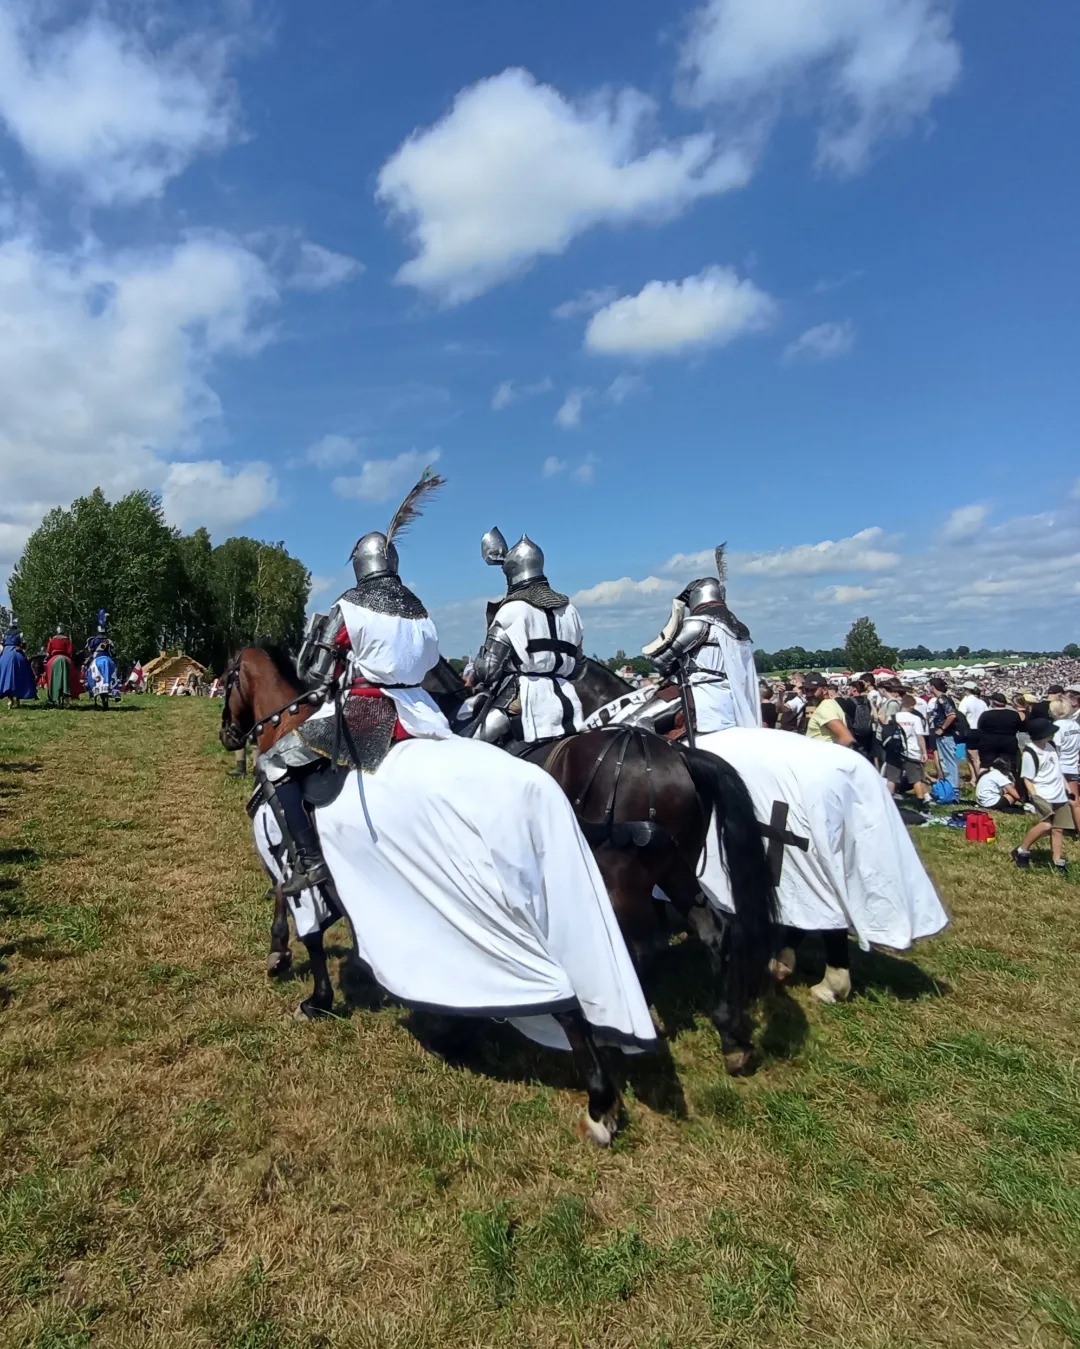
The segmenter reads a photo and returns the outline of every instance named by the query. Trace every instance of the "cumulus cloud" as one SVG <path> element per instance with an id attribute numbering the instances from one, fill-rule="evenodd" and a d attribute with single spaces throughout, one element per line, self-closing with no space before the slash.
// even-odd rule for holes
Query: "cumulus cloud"
<path id="1" fill-rule="evenodd" d="M 496 388 L 492 397 L 491 406 L 493 411 L 501 411 L 518 401 L 550 392 L 554 386 L 550 377 L 545 377 L 537 381 L 523 383 L 510 379 L 502 381 Z"/>
<path id="2" fill-rule="evenodd" d="M 962 52 L 952 34 L 952 4 L 945 0 L 726 0 L 708 0 L 695 14 L 681 54 L 682 97 L 694 107 L 714 106 L 768 126 L 786 101 L 821 113 L 816 152 L 819 166 L 848 175 L 863 168 L 878 140 L 907 133 L 959 79 Z"/>
<path id="3" fill-rule="evenodd" d="M 671 589 L 671 583 L 650 575 L 639 582 L 626 577 L 611 581 L 605 581 L 577 592 L 572 598 L 575 605 L 584 609 L 632 604 L 639 605 L 643 602 L 651 607 L 657 596 L 669 596 Z"/>
<path id="4" fill-rule="evenodd" d="M 560 304 L 552 312 L 554 317 L 563 320 L 590 315 L 617 298 L 618 290 L 613 285 L 600 288 L 587 289 L 576 297 Z"/>
<path id="5" fill-rule="evenodd" d="M 824 361 L 837 358 L 849 352 L 854 344 L 856 333 L 854 325 L 849 319 L 837 322 L 826 322 L 812 327 L 804 332 L 785 349 L 783 358 L 786 364 L 801 360 Z"/>
<path id="6" fill-rule="evenodd" d="M 835 541 L 829 540 L 740 557 L 738 564 L 740 574 L 751 576 L 769 576 L 818 575 L 844 571 L 886 571 L 898 566 L 900 553 L 879 546 L 886 542 L 884 531 L 879 527 L 871 527 L 846 538 Z"/>
<path id="7" fill-rule="evenodd" d="M 521 69 L 510 69 L 459 91 L 449 112 L 432 126 L 416 130 L 384 164 L 378 176 L 377 197 L 407 229 L 416 255 L 399 270 L 398 279 L 449 305 L 464 302 L 527 269 L 539 256 L 561 254 L 575 236 L 595 226 L 661 221 L 677 215 L 701 197 L 745 186 L 753 165 L 742 147 L 722 147 L 711 132 L 668 141 L 656 134 L 654 102 L 635 89 L 604 89 L 576 103 Z"/>
<path id="8" fill-rule="evenodd" d="M 357 475 L 336 477 L 333 481 L 333 490 L 339 497 L 381 503 L 403 494 L 417 481 L 425 469 L 439 460 L 441 451 L 435 449 L 426 453 L 416 450 L 404 452 L 393 458 L 366 460 Z"/>
<path id="9" fill-rule="evenodd" d="M 951 512 L 946 521 L 942 530 L 942 538 L 949 543 L 960 543 L 974 538 L 980 531 L 984 525 L 989 512 L 985 505 L 973 504 L 958 508 Z"/>
<path id="10" fill-rule="evenodd" d="M 328 433 L 308 447 L 304 453 L 304 462 L 322 470 L 340 467 L 355 460 L 363 443 L 360 438 Z"/>
<path id="11" fill-rule="evenodd" d="M 595 353 L 639 356 L 679 354 L 691 348 L 726 345 L 741 334 L 767 326 L 776 311 L 775 302 L 749 279 L 740 279 L 731 268 L 714 266 L 681 281 L 651 281 L 637 294 L 620 298 L 595 313 L 587 326 L 584 345 Z"/>
<path id="12" fill-rule="evenodd" d="M 856 585 L 836 585 L 827 588 L 817 593 L 816 597 L 832 604 L 839 605 L 845 605 L 859 603 L 879 597 L 883 592 L 879 589 Z"/>
<path id="13" fill-rule="evenodd" d="M 60 28 L 46 27 L 50 6 L 7 0 L 0 7 L 0 120 L 42 175 L 76 183 L 89 200 L 102 204 L 131 202 L 160 196 L 168 182 L 182 172 L 197 154 L 221 150 L 237 133 L 237 111 L 227 70 L 232 47 L 228 40 L 191 33 L 169 48 L 158 47 L 143 33 L 111 23 L 103 6 L 95 6 L 87 17 Z"/>
<path id="14" fill-rule="evenodd" d="M 0 330 L 19 337 L 0 343 L 0 523 L 21 526 L 99 484 L 110 496 L 140 487 L 162 489 L 171 459 L 192 460 L 204 432 L 218 424 L 222 410 L 209 378 L 214 361 L 225 355 L 253 355 L 269 340 L 264 317 L 280 296 L 274 279 L 263 259 L 228 235 L 190 235 L 168 248 L 108 250 L 89 238 L 72 254 L 53 253 L 28 233 L 0 240 Z"/>
<path id="15" fill-rule="evenodd" d="M 585 388 L 574 388 L 567 393 L 555 416 L 555 424 L 565 430 L 577 429 L 580 425 L 585 402 L 592 394 L 593 390 Z"/>
<path id="16" fill-rule="evenodd" d="M 605 396 L 612 404 L 619 406 L 630 398 L 642 392 L 645 388 L 645 381 L 640 375 L 627 373 L 619 373 L 612 381 L 605 392 Z"/>
<path id="17" fill-rule="evenodd" d="M 546 478 L 550 478 L 558 476 L 565 472 L 568 466 L 567 461 L 556 456 L 548 456 L 544 461 L 542 468 L 542 475 Z"/>
<path id="18" fill-rule="evenodd" d="M 318 292 L 334 288 L 356 278 L 364 269 L 362 264 L 350 256 L 333 251 L 310 241 L 300 240 L 297 260 L 286 281 L 290 288 L 303 291 Z"/>
<path id="19" fill-rule="evenodd" d="M 595 479 L 596 469 L 599 461 L 593 453 L 587 453 L 584 458 L 576 463 L 554 456 L 547 457 L 542 466 L 542 475 L 546 478 L 553 478 L 565 475 L 578 484 L 585 486 L 590 485 Z"/>
<path id="20" fill-rule="evenodd" d="M 169 466 L 162 488 L 162 507 L 168 522 L 184 530 L 203 525 L 212 530 L 232 527 L 277 503 L 277 480 L 267 464 L 257 461 L 228 467 L 219 460 L 205 461 L 175 462 Z"/>

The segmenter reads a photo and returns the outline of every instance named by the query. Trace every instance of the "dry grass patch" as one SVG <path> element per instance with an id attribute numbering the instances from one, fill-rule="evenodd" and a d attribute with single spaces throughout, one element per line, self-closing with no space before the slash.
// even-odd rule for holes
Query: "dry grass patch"
<path id="1" fill-rule="evenodd" d="M 711 1349 L 716 1345 L 953 1346 L 1080 1344 L 1080 1092 L 1075 1071 L 1079 1036 L 1069 955 L 1080 943 L 1079 888 L 1040 869 L 1018 874 L 1006 856 L 1023 826 L 1008 820 L 996 845 L 981 848 L 942 828 L 917 837 L 955 919 L 950 933 L 906 959 L 881 954 L 856 960 L 857 1001 L 837 1009 L 817 1008 L 806 993 L 813 966 L 764 1010 L 762 1071 L 745 1082 L 725 1078 L 717 1041 L 693 988 L 702 968 L 694 951 L 671 950 L 654 989 L 672 1056 L 626 1069 L 630 1127 L 607 1155 L 582 1146 L 572 1132 L 580 1105 L 567 1065 L 495 1027 L 471 1069 L 448 1068 L 423 1052 L 398 1009 L 340 996 L 335 1020 L 309 1027 L 290 1020 L 303 978 L 273 986 L 263 975 L 270 914 L 242 808 L 243 787 L 223 776 L 229 761 L 214 746 L 216 706 L 199 701 L 133 699 L 118 713 L 28 711 L 0 716 L 0 1309 L 4 1345 L 45 1349 L 429 1349 L 433 1345 Z"/>

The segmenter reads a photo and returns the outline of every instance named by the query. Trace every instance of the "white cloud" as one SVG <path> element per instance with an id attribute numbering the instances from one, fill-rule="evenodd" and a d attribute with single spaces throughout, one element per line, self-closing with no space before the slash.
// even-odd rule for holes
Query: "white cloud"
<path id="1" fill-rule="evenodd" d="M 277 481 L 268 465 L 257 461 L 228 467 L 219 460 L 205 461 L 175 462 L 169 466 L 162 488 L 162 507 L 169 523 L 185 530 L 205 525 L 210 530 L 232 527 L 277 503 Z"/>
<path id="2" fill-rule="evenodd" d="M 801 108 L 821 111 L 817 153 L 819 165 L 839 173 L 855 173 L 864 166 L 876 141 L 904 134 L 927 115 L 935 100 L 955 86 L 961 70 L 961 50 L 952 35 L 950 0 L 746 0 L 710 0 L 696 13 L 681 55 L 683 97 L 694 106 L 716 105 L 765 127 L 774 119 L 786 98 Z"/>
<path id="3" fill-rule="evenodd" d="M 879 546 L 887 541 L 881 527 L 871 527 L 846 538 L 835 541 L 830 540 L 763 553 L 739 556 L 737 564 L 739 574 L 750 576 L 770 576 L 783 577 L 818 575 L 844 571 L 887 571 L 899 565 L 900 554 Z"/>
<path id="4" fill-rule="evenodd" d="M 1074 501 L 1080 501 L 1080 478 L 1077 478 L 1072 487 L 1070 494 L 1070 499 Z"/>
<path id="5" fill-rule="evenodd" d="M 586 329 L 585 346 L 596 353 L 643 356 L 678 354 L 690 348 L 725 345 L 742 333 L 762 328 L 772 319 L 776 307 L 773 300 L 748 279 L 740 279 L 732 269 L 714 266 L 681 281 L 650 281 L 637 295 L 622 297 L 594 314 Z"/>
<path id="6" fill-rule="evenodd" d="M 304 461 L 316 468 L 327 469 L 340 467 L 355 460 L 363 443 L 360 438 L 328 433 L 308 447 L 304 454 Z"/>
<path id="7" fill-rule="evenodd" d="M 556 456 L 550 456 L 543 462 L 542 475 L 546 478 L 553 478 L 566 474 L 574 481 L 583 486 L 590 485 L 595 479 L 598 460 L 594 454 L 589 453 L 575 465 Z"/>
<path id="8" fill-rule="evenodd" d="M 588 609 L 593 608 L 644 604 L 653 608 L 657 596 L 671 596 L 671 583 L 650 575 L 639 582 L 626 576 L 617 580 L 601 582 L 591 587 L 578 591 L 572 598 L 576 607 Z"/>
<path id="9" fill-rule="evenodd" d="M 720 148 L 711 132 L 667 142 L 655 133 L 655 104 L 636 89 L 601 90 L 575 103 L 520 69 L 510 69 L 458 92 L 451 110 L 435 125 L 416 130 L 381 167 L 376 195 L 407 228 L 417 254 L 398 272 L 398 279 L 448 304 L 462 303 L 527 269 L 539 256 L 561 254 L 577 234 L 601 224 L 615 225 L 671 219 L 701 197 L 741 187 L 750 179 L 751 161 L 741 147 Z"/>
<path id="10" fill-rule="evenodd" d="M 0 523 L 18 526 L 36 522 L 44 511 L 99 486 L 110 496 L 143 487 L 162 489 L 171 459 L 195 459 L 201 436 L 220 422 L 220 402 L 208 379 L 214 362 L 223 355 L 252 355 L 269 339 L 261 317 L 279 298 L 273 276 L 260 258 L 228 235 L 192 235 L 167 248 L 109 251 L 89 237 L 71 255 L 50 252 L 28 233 L 0 240 L 0 331 L 12 336 L 0 344 Z"/>
<path id="11" fill-rule="evenodd" d="M 848 353 L 854 345 L 856 331 L 851 319 L 835 322 L 826 322 L 812 327 L 804 332 L 785 349 L 783 358 L 786 363 L 801 360 L 824 361 L 834 359 Z"/>
<path id="12" fill-rule="evenodd" d="M 564 320 L 592 314 L 616 298 L 618 294 L 618 289 L 612 285 L 600 288 L 587 289 L 576 297 L 560 304 L 552 311 L 553 317 Z"/>
<path id="13" fill-rule="evenodd" d="M 983 528 L 989 512 L 985 505 L 973 504 L 954 509 L 947 519 L 942 531 L 942 536 L 945 541 L 952 543 L 964 542 L 975 537 Z"/>
<path id="14" fill-rule="evenodd" d="M 299 242 L 298 257 L 294 268 L 288 276 L 286 283 L 290 288 L 304 291 L 317 292 L 334 288 L 359 276 L 364 269 L 362 263 L 347 255 L 336 252 L 306 240 Z"/>
<path id="15" fill-rule="evenodd" d="M 837 605 L 845 605 L 859 603 L 879 597 L 883 592 L 879 589 L 856 585 L 835 585 L 818 592 L 815 597 L 829 603 Z"/>
<path id="16" fill-rule="evenodd" d="M 86 18 L 59 29 L 45 26 L 51 6 L 8 0 L 0 7 L 0 120 L 42 174 L 76 182 L 90 200 L 104 205 L 159 197 L 168 182 L 182 172 L 197 154 L 221 150 L 236 134 L 236 107 L 226 69 L 232 46 L 224 39 L 190 34 L 168 49 L 156 48 L 144 34 L 112 24 L 99 5 Z"/>
<path id="17" fill-rule="evenodd" d="M 577 388 L 569 390 L 563 402 L 555 414 L 555 423 L 564 430 L 576 429 L 580 426 L 584 405 L 587 399 L 592 396 L 593 391 L 588 388 Z"/>
<path id="18" fill-rule="evenodd" d="M 337 477 L 333 481 L 333 490 L 339 497 L 382 503 L 399 494 L 403 495 L 419 479 L 425 468 L 440 460 L 440 451 L 436 449 L 426 453 L 416 450 L 404 452 L 391 459 L 371 459 L 364 462 L 358 475 Z"/>
<path id="19" fill-rule="evenodd" d="M 549 376 L 530 383 L 519 383 L 512 379 L 502 381 L 495 390 L 492 398 L 491 405 L 493 411 L 501 411 L 518 401 L 550 392 L 554 386 Z"/>
<path id="20" fill-rule="evenodd" d="M 640 375 L 625 373 L 620 373 L 613 380 L 604 394 L 608 401 L 617 406 L 646 389 L 645 382 Z"/>

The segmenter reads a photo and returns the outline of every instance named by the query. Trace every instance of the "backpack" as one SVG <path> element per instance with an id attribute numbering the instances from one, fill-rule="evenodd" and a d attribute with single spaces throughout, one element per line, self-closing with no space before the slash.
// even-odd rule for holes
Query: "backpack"
<path id="1" fill-rule="evenodd" d="M 957 743 L 966 743 L 970 735 L 970 725 L 965 715 L 956 706 L 955 711 L 954 722 L 950 728 L 950 732 L 954 737 Z"/>
<path id="2" fill-rule="evenodd" d="M 854 709 L 851 719 L 850 730 L 856 738 L 865 739 L 870 736 L 872 725 L 871 709 L 865 697 L 858 697 L 854 700 Z"/>
<path id="3" fill-rule="evenodd" d="M 959 794 L 949 781 L 939 780 L 933 784 L 931 791 L 931 797 L 934 803 L 941 805 L 955 804 L 959 802 Z"/>
<path id="4" fill-rule="evenodd" d="M 880 735 L 880 742 L 883 758 L 886 763 L 895 766 L 902 766 L 906 758 L 906 738 L 902 729 L 894 719 L 882 724 Z"/>
<path id="5" fill-rule="evenodd" d="M 989 814 L 981 811 L 967 813 L 965 817 L 965 830 L 968 841 L 987 843 L 992 841 L 996 836 L 996 824 Z"/>

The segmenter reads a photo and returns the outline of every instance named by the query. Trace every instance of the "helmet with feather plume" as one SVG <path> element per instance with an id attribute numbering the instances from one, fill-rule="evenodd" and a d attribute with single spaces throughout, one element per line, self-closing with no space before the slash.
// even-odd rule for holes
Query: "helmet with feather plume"
<path id="1" fill-rule="evenodd" d="M 396 511 L 386 533 L 370 532 L 358 540 L 350 556 L 357 583 L 389 575 L 398 575 L 399 563 L 398 552 L 394 541 L 422 514 L 421 505 L 427 498 L 444 485 L 445 479 L 428 467 Z"/>

